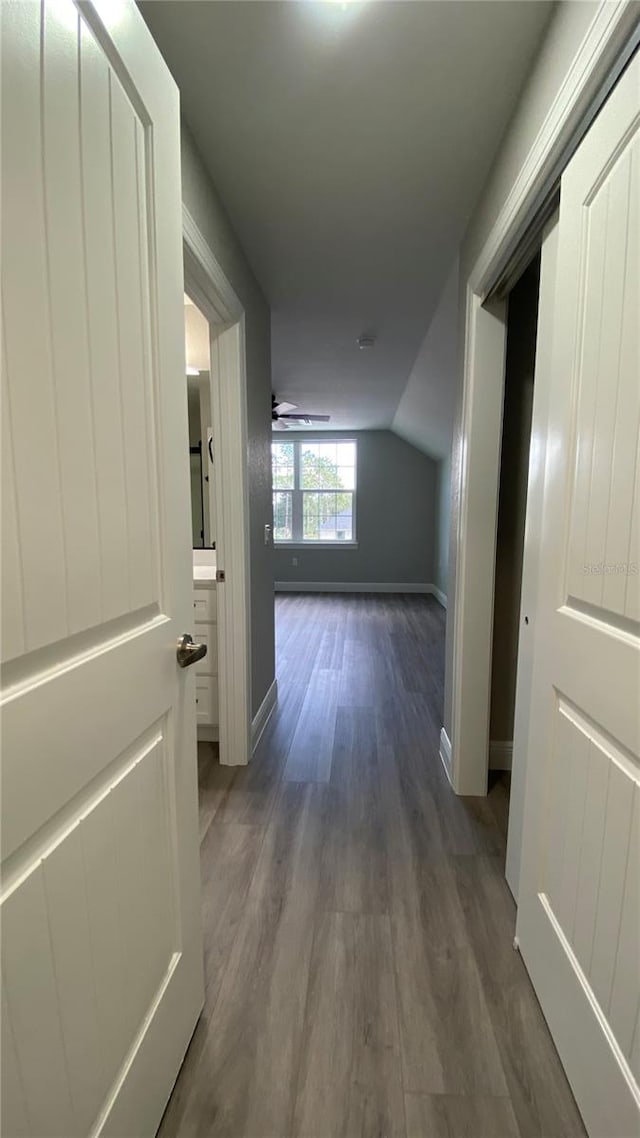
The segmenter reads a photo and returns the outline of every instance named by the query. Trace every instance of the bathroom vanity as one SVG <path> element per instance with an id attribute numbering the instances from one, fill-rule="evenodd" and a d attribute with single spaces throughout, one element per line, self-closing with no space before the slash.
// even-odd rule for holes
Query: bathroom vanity
<path id="1" fill-rule="evenodd" d="M 196 716 L 199 741 L 214 741 L 218 739 L 218 648 L 217 625 L 217 595 L 215 550 L 194 550 L 193 581 L 193 638 L 195 642 L 207 644 L 207 655 L 195 664 L 196 678 Z"/>

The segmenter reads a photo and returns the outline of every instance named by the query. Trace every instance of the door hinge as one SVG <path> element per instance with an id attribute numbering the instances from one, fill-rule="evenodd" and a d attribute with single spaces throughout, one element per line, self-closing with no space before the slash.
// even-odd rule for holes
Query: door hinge
<path id="1" fill-rule="evenodd" d="M 224 569 L 218 569 L 216 572 L 216 583 L 225 583 L 225 573 Z"/>

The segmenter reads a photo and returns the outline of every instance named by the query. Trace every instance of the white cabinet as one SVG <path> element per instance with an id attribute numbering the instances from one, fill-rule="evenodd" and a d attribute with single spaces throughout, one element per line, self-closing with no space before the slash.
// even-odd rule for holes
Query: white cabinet
<path id="1" fill-rule="evenodd" d="M 196 719 L 198 727 L 198 738 L 205 741 L 218 739 L 218 654 L 217 631 L 217 598 L 215 581 L 195 579 L 194 584 L 193 611 L 194 619 L 193 639 L 198 643 L 205 643 L 207 647 L 207 655 L 196 664 Z"/>

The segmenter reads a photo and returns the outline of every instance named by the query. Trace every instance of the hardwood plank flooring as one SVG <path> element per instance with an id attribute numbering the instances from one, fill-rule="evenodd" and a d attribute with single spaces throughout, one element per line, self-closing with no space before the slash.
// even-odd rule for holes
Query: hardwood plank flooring
<path id="1" fill-rule="evenodd" d="M 532 1138 L 576 1138 L 585 1132 L 520 956 L 512 948 L 516 912 L 503 875 L 509 786 L 498 778 L 487 799 L 461 799 L 452 794 L 438 756 L 443 690 L 444 612 L 433 598 L 416 596 L 320 595 L 291 594 L 276 599 L 279 702 L 249 768 L 219 768 L 213 748 L 200 750 L 200 810 L 206 1003 L 159 1131 L 160 1138 Z"/>
<path id="2" fill-rule="evenodd" d="M 314 682 L 307 687 L 298 720 L 288 752 L 283 778 L 290 781 L 311 781 L 328 782 L 331 770 L 335 719 L 338 703 L 339 671 L 317 668 L 314 677 Z"/>
<path id="3" fill-rule="evenodd" d="M 201 841 L 206 834 L 213 818 L 234 776 L 234 767 L 220 768 L 218 764 L 218 743 L 201 743 L 198 748 L 199 820 Z"/>
<path id="4" fill-rule="evenodd" d="M 407 1124 L 407 1138 L 452 1138 L 519 1138 L 519 1132 L 511 1104 L 507 1098 L 457 1097 L 445 1095 L 418 1096 L 409 1094 L 405 1097 Z"/>
<path id="5" fill-rule="evenodd" d="M 317 921 L 309 980 L 293 1131 L 297 1138 L 325 1138 L 329 1135 L 387 1135 L 391 1138 L 405 1136 L 402 1078 L 394 983 L 390 921 L 388 917 L 339 912 L 323 912 Z"/>
<path id="6" fill-rule="evenodd" d="M 388 864 L 382 795 L 383 790 L 379 767 L 375 723 L 366 708 L 340 708 L 336 717 L 330 784 L 334 792 L 323 850 L 322 899 L 324 907 L 330 911 L 369 913 L 389 913 Z"/>
<path id="7" fill-rule="evenodd" d="M 488 1007 L 510 1095 L 522 1138 L 535 1138 L 540 1134 L 554 1138 L 573 1138 L 584 1133 L 571 1093 L 553 1046 L 532 1049 L 523 1063 L 522 1040 L 546 1037 L 547 1031 L 540 1007 L 520 958 L 501 931 L 515 925 L 515 907 L 510 892 L 505 888 L 503 858 L 482 856 L 475 858 L 456 858 L 454 863 L 457 891 L 464 909 L 467 929 L 488 999 Z"/>

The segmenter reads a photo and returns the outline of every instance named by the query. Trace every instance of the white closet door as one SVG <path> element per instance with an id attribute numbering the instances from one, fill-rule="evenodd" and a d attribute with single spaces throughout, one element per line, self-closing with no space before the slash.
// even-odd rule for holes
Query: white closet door
<path id="1" fill-rule="evenodd" d="M 176 667 L 176 642 L 191 620 L 188 442 L 184 364 L 178 92 L 132 0 L 75 5 L 69 0 L 2 4 L 2 761 L 2 1133 L 8 1136 L 154 1135 L 202 1004 L 194 676 Z"/>
<path id="2" fill-rule="evenodd" d="M 635 57 L 585 138 L 562 179 L 556 300 L 538 610 L 525 807 L 524 838 L 517 932 L 524 957 L 590 1135 L 595 1138 L 625 1137 L 640 1133 L 640 879 L 640 595 L 638 515 L 640 510 L 640 361 L 638 331 L 640 307 L 640 58 Z"/>

